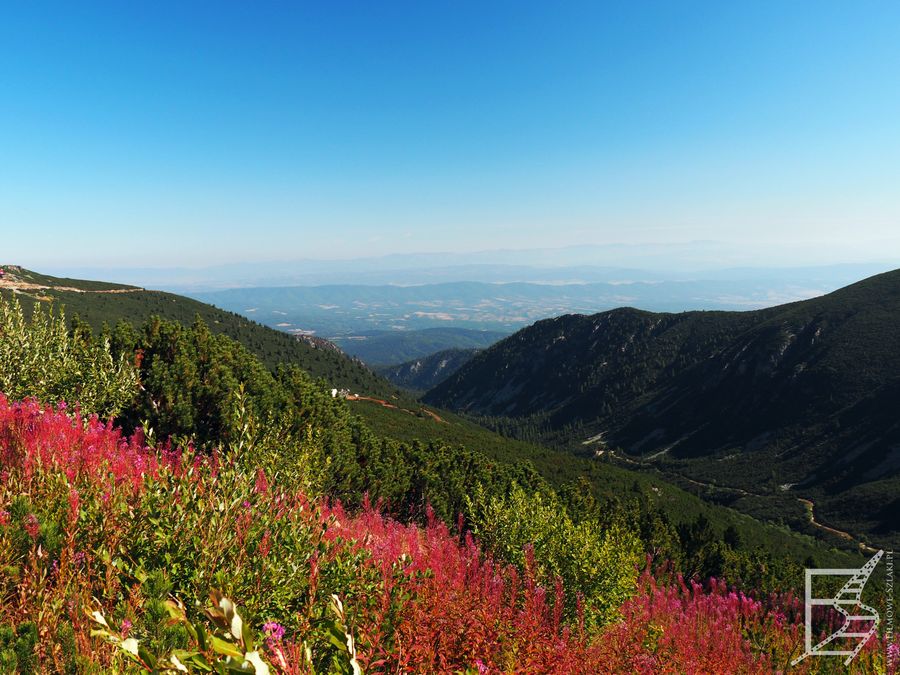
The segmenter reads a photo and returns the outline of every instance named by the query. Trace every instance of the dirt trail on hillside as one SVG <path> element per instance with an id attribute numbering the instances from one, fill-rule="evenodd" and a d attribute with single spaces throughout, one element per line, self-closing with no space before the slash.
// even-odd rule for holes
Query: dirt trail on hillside
<path id="1" fill-rule="evenodd" d="M 846 540 L 856 543 L 862 551 L 873 553 L 877 552 L 877 550 L 861 542 L 851 533 L 825 525 L 815 520 L 814 511 L 814 501 L 797 497 L 798 501 L 803 504 L 807 511 L 810 524 L 817 528 Z M 675 472 L 670 472 L 679 478 L 700 487 L 729 491 L 746 496 L 765 498 L 767 495 L 756 494 L 739 488 L 720 485 L 696 480 Z M 631 464 L 644 468 L 652 465 L 634 460 L 624 455 L 617 458 Z"/>
<path id="2" fill-rule="evenodd" d="M 367 401 L 375 403 L 387 408 L 396 409 L 412 415 L 417 415 L 415 411 L 400 407 L 385 400 L 372 397 L 355 394 L 349 394 L 344 399 L 348 401 Z M 448 422 L 432 411 L 422 408 L 421 411 L 425 414 L 429 416 L 437 422 L 445 424 L 449 424 Z"/>
<path id="3" fill-rule="evenodd" d="M 73 287 L 63 286 L 50 286 L 23 281 L 16 279 L 2 279 L 0 282 L 0 289 L 6 289 L 14 291 L 49 291 L 54 290 L 81 293 L 110 294 L 118 294 L 144 291 L 145 289 L 139 287 L 131 288 L 105 289 L 100 290 L 88 289 L 81 289 Z"/>
<path id="4" fill-rule="evenodd" d="M 348 394 L 344 399 L 348 401 L 367 401 L 377 403 L 386 408 L 399 409 L 396 405 L 388 402 L 382 399 L 379 399 L 372 397 L 355 394 Z M 406 412 L 412 412 L 407 410 Z"/>
<path id="5" fill-rule="evenodd" d="M 851 533 L 825 525 L 815 520 L 814 509 L 814 502 L 810 500 L 802 498 L 797 498 L 806 508 L 812 525 L 824 531 L 828 532 L 846 540 L 856 542 L 862 550 L 871 553 L 877 552 L 877 550 L 857 540 Z"/>
<path id="6" fill-rule="evenodd" d="M 82 293 L 111 294 L 119 294 L 143 291 L 146 290 L 138 287 L 134 288 L 108 289 L 102 290 L 93 290 L 81 289 L 70 287 L 62 287 L 56 286 L 58 287 L 48 287 L 53 290 L 68 291 Z"/>

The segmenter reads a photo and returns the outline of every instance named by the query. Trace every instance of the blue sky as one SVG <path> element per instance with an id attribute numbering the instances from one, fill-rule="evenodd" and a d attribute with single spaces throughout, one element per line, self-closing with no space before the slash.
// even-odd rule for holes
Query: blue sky
<path id="1" fill-rule="evenodd" d="M 214 2 L 97 3 L 9 3 L 0 10 L 0 260 L 31 265 L 203 265 L 227 262 L 597 244 L 717 240 L 735 247 L 775 248 L 792 251 L 796 263 L 900 257 L 900 2 L 805 2 L 701 3 L 502 2 L 318 3 Z"/>

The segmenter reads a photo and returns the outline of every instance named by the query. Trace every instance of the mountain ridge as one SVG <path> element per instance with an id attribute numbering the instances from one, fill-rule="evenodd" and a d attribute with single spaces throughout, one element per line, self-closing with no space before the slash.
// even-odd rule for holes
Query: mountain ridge
<path id="1" fill-rule="evenodd" d="M 386 378 L 397 386 L 413 392 L 424 392 L 432 388 L 449 377 L 461 367 L 470 361 L 481 350 L 474 348 L 462 349 L 454 348 L 439 351 L 424 357 L 391 366 L 376 367 L 376 372 Z"/>
<path id="2" fill-rule="evenodd" d="M 536 323 L 483 352 L 424 396 L 425 402 L 472 414 L 505 419 L 507 425 L 538 426 L 545 440 L 583 452 L 585 441 L 602 435 L 603 443 L 593 447 L 621 448 L 630 457 L 653 458 L 653 465 L 699 480 L 766 492 L 774 498 L 788 490 L 816 500 L 826 518 L 850 530 L 898 536 L 889 520 L 898 509 L 898 500 L 891 493 L 900 465 L 900 432 L 891 414 L 900 398 L 900 270 L 871 277 L 819 298 L 748 312 L 695 312 L 656 314 L 627 308 L 591 315 L 570 315 Z M 882 516 L 863 523 L 854 496 L 875 491 L 866 498 L 883 497 Z"/>
<path id="3" fill-rule="evenodd" d="M 244 344 L 271 369 L 282 363 L 293 363 L 301 366 L 314 377 L 325 379 L 334 386 L 389 398 L 397 393 L 394 387 L 378 376 L 359 360 L 346 355 L 333 343 L 315 336 L 294 336 L 264 325 L 242 316 L 184 296 L 122 284 L 55 277 L 38 273 L 16 265 L 5 265 L 6 279 L 0 282 L 0 296 L 29 301 L 23 304 L 28 308 L 43 305 L 64 309 L 70 322 L 77 319 L 99 332 L 121 321 L 139 325 L 154 316 L 190 325 L 198 316 L 210 327 L 211 332 L 224 334 Z"/>

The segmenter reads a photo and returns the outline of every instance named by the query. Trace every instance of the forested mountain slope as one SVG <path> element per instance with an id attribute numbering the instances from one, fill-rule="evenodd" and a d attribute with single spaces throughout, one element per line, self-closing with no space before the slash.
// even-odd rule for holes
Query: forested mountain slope
<path id="1" fill-rule="evenodd" d="M 404 362 L 396 365 L 377 367 L 375 371 L 397 386 L 410 391 L 424 392 L 432 388 L 449 377 L 477 354 L 479 349 L 449 349 L 436 352 L 428 356 Z"/>
<path id="2" fill-rule="evenodd" d="M 588 316 L 572 315 L 536 323 L 483 352 L 425 396 L 425 402 L 503 420 L 493 421 L 514 431 L 530 428 L 560 445 L 584 449 L 588 438 L 704 482 L 729 485 L 750 492 L 776 496 L 791 490 L 813 497 L 826 518 L 887 540 L 897 537 L 898 505 L 896 476 L 900 467 L 900 431 L 896 412 L 900 403 L 900 270 L 873 277 L 819 298 L 752 312 L 693 312 L 660 314 L 624 309 Z"/>
<path id="3" fill-rule="evenodd" d="M 240 342 L 272 368 L 283 363 L 297 364 L 314 377 L 324 378 L 335 387 L 346 388 L 355 392 L 386 397 L 395 394 L 395 388 L 379 377 L 359 361 L 348 357 L 324 340 L 293 337 L 281 331 L 267 327 L 238 315 L 186 297 L 164 292 L 102 282 L 58 278 L 40 274 L 17 266 L 5 266 L 6 279 L 0 282 L 0 296 L 7 298 L 17 296 L 28 310 L 33 300 L 64 308 L 69 319 L 77 317 L 98 332 L 104 325 L 112 327 L 121 320 L 140 325 L 152 316 L 190 325 L 198 315 L 213 333 L 226 335 Z"/>

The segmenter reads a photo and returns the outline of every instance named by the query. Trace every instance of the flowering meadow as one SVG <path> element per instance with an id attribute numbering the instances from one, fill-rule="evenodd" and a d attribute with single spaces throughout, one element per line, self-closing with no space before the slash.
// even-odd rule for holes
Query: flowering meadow
<path id="1" fill-rule="evenodd" d="M 674 578 L 664 585 L 646 571 L 636 581 L 632 594 L 604 626 L 588 631 L 582 616 L 564 614 L 568 594 L 579 604 L 578 590 L 536 581 L 534 551 L 526 546 L 524 569 L 493 560 L 470 534 L 459 535 L 432 516 L 424 526 L 400 524 L 368 504 L 354 511 L 309 495 L 253 461 L 253 448 L 228 455 L 148 443 L 141 431 L 127 437 L 110 424 L 31 400 L 12 403 L 0 394 L 0 584 L 0 668 L 5 672 L 211 672 L 288 673 L 357 672 L 747 673 L 785 671 L 801 643 L 800 607 L 790 596 L 753 600 L 714 580 L 702 587 Z M 854 664 L 857 672 L 884 672 L 884 645 L 874 640 Z M 826 660 L 808 659 L 792 672 L 828 672 Z"/>
<path id="2" fill-rule="evenodd" d="M 771 593 L 798 569 L 790 557 L 740 544 L 740 532 L 700 517 L 674 525 L 663 509 L 600 499 L 586 479 L 559 488 L 527 462 L 501 462 L 475 450 L 436 443 L 401 443 L 377 436 L 297 365 L 269 370 L 242 345 L 197 322 L 190 328 L 152 318 L 140 331 L 125 323 L 95 339 L 87 328 L 36 308 L 28 319 L 19 304 L 0 301 L 0 483 L 0 672 L 5 673 L 566 673 L 846 673 L 840 659 L 808 659 L 791 668 L 802 647 L 802 607 L 791 593 Z M 862 673 L 889 673 L 885 641 L 872 640 L 850 669 Z"/>

